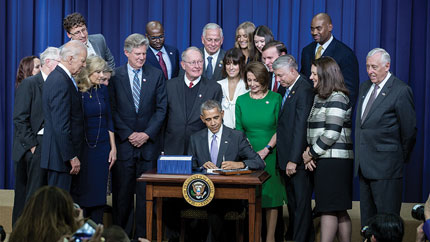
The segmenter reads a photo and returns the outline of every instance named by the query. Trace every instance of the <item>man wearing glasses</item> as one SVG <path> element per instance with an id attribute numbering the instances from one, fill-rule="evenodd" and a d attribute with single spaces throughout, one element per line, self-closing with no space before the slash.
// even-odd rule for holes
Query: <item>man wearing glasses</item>
<path id="1" fill-rule="evenodd" d="M 204 26 L 202 36 L 202 43 L 205 47 L 200 49 L 204 55 L 204 65 L 203 76 L 212 81 L 217 81 L 222 79 L 222 65 L 223 65 L 222 61 L 226 52 L 220 48 L 223 43 L 223 33 L 222 29 L 218 24 L 214 23 L 209 23 Z"/>
<path id="2" fill-rule="evenodd" d="M 69 38 L 73 40 L 78 40 L 82 42 L 87 48 L 87 52 L 88 56 L 92 55 L 96 55 L 101 57 L 107 62 L 109 66 L 113 69 L 115 68 L 115 63 L 114 58 L 111 53 L 102 34 L 98 34 L 88 35 L 88 31 L 85 18 L 79 13 L 75 12 L 76 13 L 69 14 L 63 21 L 63 26 L 66 31 Z"/>
<path id="3" fill-rule="evenodd" d="M 148 63 L 162 71 L 166 80 L 177 77 L 179 72 L 179 53 L 177 49 L 173 46 L 165 45 L 165 38 L 164 29 L 162 25 L 159 21 L 149 21 L 146 26 L 146 36 L 149 41 L 149 49 L 147 53 L 147 59 Z"/>
<path id="4" fill-rule="evenodd" d="M 168 101 L 167 117 L 167 123 L 164 136 L 164 151 L 166 155 L 183 155 L 187 154 L 189 139 L 192 134 L 206 127 L 200 118 L 200 107 L 203 102 L 211 99 L 220 102 L 222 97 L 222 93 L 221 86 L 216 82 L 210 81 L 202 75 L 204 62 L 201 51 L 193 46 L 186 49 L 182 54 L 181 59 L 181 67 L 185 70 L 185 74 L 177 77 L 168 81 L 166 85 Z"/>

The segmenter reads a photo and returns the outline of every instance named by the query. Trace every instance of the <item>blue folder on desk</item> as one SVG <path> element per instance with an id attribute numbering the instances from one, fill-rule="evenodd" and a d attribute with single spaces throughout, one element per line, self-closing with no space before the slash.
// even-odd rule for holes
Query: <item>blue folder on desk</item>
<path id="1" fill-rule="evenodd" d="M 158 157 L 157 166 L 157 173 L 162 174 L 192 174 L 192 156 L 180 156 L 166 155 L 162 155 Z"/>

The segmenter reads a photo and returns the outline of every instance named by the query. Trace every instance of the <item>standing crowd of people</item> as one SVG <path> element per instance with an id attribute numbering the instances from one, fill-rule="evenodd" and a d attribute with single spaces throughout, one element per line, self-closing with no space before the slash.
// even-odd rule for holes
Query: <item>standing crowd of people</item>
<path id="1" fill-rule="evenodd" d="M 271 176 L 262 186 L 262 202 L 265 236 L 261 240 L 270 242 L 284 239 L 284 234 L 278 235 L 282 206 L 287 203 L 289 218 L 285 239 L 296 241 L 315 241 L 311 200 L 315 193 L 315 213 L 321 215 L 321 242 L 351 241 L 351 221 L 347 210 L 352 208 L 352 176 L 358 174 L 360 181 L 361 224 L 365 227 L 371 217 L 381 213 L 401 213 L 403 164 L 408 161 L 416 137 L 416 118 L 411 88 L 390 72 L 390 55 L 382 48 L 371 49 L 366 58 L 366 69 L 370 79 L 359 85 L 358 62 L 353 50 L 333 36 L 331 17 L 325 13 L 316 14 L 311 21 L 311 34 L 314 41 L 302 49 L 300 69 L 295 57 L 289 54 L 285 44 L 276 40 L 268 27 L 245 22 L 237 27 L 234 48 L 225 51 L 221 48 L 224 39 L 222 28 L 214 23 L 205 24 L 202 33 L 202 49 L 192 46 L 183 51 L 180 58 L 178 49 L 165 43 L 164 25 L 157 21 L 147 22 L 145 35 L 136 32 L 125 38 L 123 50 L 128 61 L 118 68 L 102 34 L 89 35 L 86 21 L 80 13 L 72 13 L 63 20 L 63 27 L 71 40 L 59 48 L 49 47 L 39 57 L 29 56 L 21 60 L 16 80 L 15 106 L 13 115 L 14 127 L 13 159 L 15 163 L 16 184 L 13 217 L 14 231 L 10 241 L 21 241 L 16 234 L 23 229 L 31 206 L 37 206 L 33 195 L 44 185 L 61 188 L 60 194 L 66 202 L 63 222 L 50 236 L 57 239 L 76 230 L 78 224 L 69 218 L 72 202 L 79 204 L 84 216 L 102 224 L 107 192 L 112 191 L 113 223 L 121 227 L 127 235 L 136 239 L 146 237 L 146 184 L 135 182 L 142 173 L 155 168 L 158 155 L 193 155 L 193 165 L 205 169 L 220 168 L 229 169 L 244 168 L 265 170 Z M 219 219 L 209 219 L 208 241 L 224 241 L 235 237 L 222 233 Z M 35 235 L 27 227 L 21 237 Z"/>

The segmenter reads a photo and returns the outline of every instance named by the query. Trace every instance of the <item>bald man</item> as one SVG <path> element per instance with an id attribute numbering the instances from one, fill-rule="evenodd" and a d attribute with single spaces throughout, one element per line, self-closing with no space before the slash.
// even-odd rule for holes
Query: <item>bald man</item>
<path id="1" fill-rule="evenodd" d="M 66 191 L 70 191 L 72 180 L 72 175 L 77 175 L 80 170 L 80 161 L 78 157 L 81 151 L 81 144 L 84 139 L 83 132 L 83 117 L 81 100 L 82 98 L 74 78 L 86 66 L 87 48 L 80 40 L 71 40 L 62 47 L 60 53 L 60 61 L 55 69 L 48 76 L 43 87 L 42 105 L 45 124 L 42 144 L 41 167 L 47 170 L 48 178 L 48 185 L 55 186 L 65 189 Z"/>
<path id="2" fill-rule="evenodd" d="M 147 62 L 151 65 L 161 70 L 166 80 L 174 78 L 178 76 L 179 70 L 179 54 L 178 49 L 172 46 L 165 45 L 165 35 L 163 25 L 158 21 L 149 21 L 146 26 L 146 36 L 149 41 L 149 49 L 147 53 Z M 160 60 L 160 56 L 162 57 Z"/>
<path id="3" fill-rule="evenodd" d="M 301 58 L 301 68 L 300 72 L 309 79 L 311 71 L 311 63 L 314 59 L 318 59 L 322 56 L 329 56 L 335 59 L 340 67 L 347 87 L 350 92 L 349 97 L 352 105 L 354 105 L 357 97 L 359 82 L 358 62 L 355 54 L 348 46 L 335 38 L 332 34 L 332 30 L 333 28 L 331 19 L 329 15 L 325 13 L 319 13 L 313 17 L 311 25 L 311 34 L 314 40 L 312 43 L 303 48 Z"/>

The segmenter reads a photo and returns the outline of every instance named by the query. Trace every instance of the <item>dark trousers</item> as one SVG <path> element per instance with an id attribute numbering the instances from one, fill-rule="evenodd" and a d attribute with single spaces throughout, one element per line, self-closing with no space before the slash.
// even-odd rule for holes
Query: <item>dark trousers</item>
<path id="1" fill-rule="evenodd" d="M 400 212 L 402 200 L 402 187 L 403 185 L 402 178 L 378 180 L 370 179 L 365 178 L 359 170 L 360 196 L 360 202 L 361 224 L 363 226 L 367 225 L 367 221 L 372 217 L 377 214 L 382 213 L 392 213 L 400 215 Z"/>
<path id="2" fill-rule="evenodd" d="M 21 214 L 25 204 L 34 193 L 41 187 L 47 184 L 47 180 L 46 171 L 40 167 L 41 153 L 41 146 L 37 145 L 34 154 L 29 150 L 25 153 L 21 160 L 14 163 L 15 175 L 15 189 L 14 204 L 12 218 L 12 224 L 14 225 L 18 218 Z M 41 143 L 41 135 L 39 142 Z"/>
<path id="3" fill-rule="evenodd" d="M 312 209 L 311 205 L 313 185 L 312 184 L 311 173 L 303 169 L 299 168 L 293 176 L 289 177 L 285 174 L 285 170 L 281 171 L 285 180 L 287 197 L 288 199 L 289 223 L 286 236 L 287 240 L 291 240 L 299 242 L 313 242 L 315 239 L 315 233 L 312 218 Z"/>
<path id="4" fill-rule="evenodd" d="M 63 189 L 69 192 L 71 191 L 72 181 L 72 174 L 71 176 L 69 172 L 63 172 L 52 170 L 47 170 L 47 174 L 48 184 L 50 186 L 55 186 Z"/>
<path id="5" fill-rule="evenodd" d="M 140 182 L 137 183 L 136 180 L 142 173 L 153 168 L 153 161 L 147 161 L 137 158 L 133 158 L 129 160 L 117 160 L 112 170 L 112 194 L 113 216 L 113 223 L 122 227 L 131 239 L 133 234 L 133 223 L 135 219 L 135 229 L 134 238 L 142 237 L 146 238 L 146 183 Z M 134 194 L 136 194 L 136 208 L 134 212 Z"/>
<path id="6" fill-rule="evenodd" d="M 82 210 L 83 209 L 85 219 L 86 218 L 90 218 L 97 224 L 103 224 L 103 218 L 104 210 L 105 206 L 103 204 L 102 206 L 84 207 L 81 206 Z"/>

